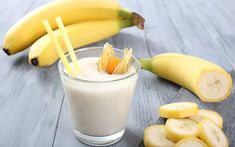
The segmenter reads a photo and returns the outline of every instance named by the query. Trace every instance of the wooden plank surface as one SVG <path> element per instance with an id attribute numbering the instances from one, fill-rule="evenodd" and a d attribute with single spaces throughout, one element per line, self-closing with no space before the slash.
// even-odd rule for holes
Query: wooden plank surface
<path id="1" fill-rule="evenodd" d="M 27 51 L 13 56 L 8 57 L 1 50 L 0 55 L 1 64 L 0 69 L 1 88 L 0 93 L 0 147 L 31 147 L 52 146 L 55 133 L 55 130 L 64 94 L 63 95 L 63 90 L 59 80 L 59 76 L 56 66 L 44 69 L 40 68 L 36 68 L 28 64 Z M 18 0 L 14 1 L 0 1 L 1 13 L 0 25 L 1 30 L 0 34 L 1 42 L 8 28 L 24 15 L 28 12 L 43 4 L 49 2 L 44 0 Z"/>
<path id="2" fill-rule="evenodd" d="M 106 40 L 89 46 L 102 46 L 107 41 L 111 43 L 117 48 L 132 47 L 136 56 L 145 58 L 166 52 L 176 52 L 194 55 L 205 58 L 218 64 L 228 70 L 235 78 L 235 27 L 234 10 L 235 2 L 231 0 L 194 0 L 190 1 L 172 0 L 150 0 L 147 2 L 143 0 L 136 0 L 130 1 L 120 0 L 121 4 L 126 7 L 143 15 L 146 20 L 145 30 L 141 31 L 134 28 L 124 30 L 118 35 Z M 78 146 L 86 146 L 78 141 L 73 133 L 67 111 L 66 102 L 56 66 L 45 68 L 35 68 L 28 64 L 27 57 L 27 51 L 10 57 L 8 57 L 0 51 L 0 61 L 2 61 L 0 67 L 0 77 L 2 80 L 0 84 L 0 146 L 12 147 L 16 146 L 29 147 L 33 146 L 62 147 L 69 146 L 73 147 Z M 229 110 L 234 109 L 231 103 L 235 101 L 234 94 L 234 88 L 230 99 L 221 103 L 215 104 L 209 104 L 201 103 L 195 96 L 185 89 L 165 80 L 159 78 L 146 71 L 141 71 L 129 116 L 126 133 L 122 140 L 113 146 L 123 147 L 132 146 L 138 146 L 141 142 L 143 135 L 143 129 L 148 125 L 155 123 L 159 117 L 156 113 L 156 108 L 163 104 L 173 101 L 179 101 L 188 100 L 198 102 L 201 107 L 215 109 L 222 113 L 223 117 L 231 119 L 225 119 L 225 132 L 229 136 L 231 144 L 235 144 L 234 125 L 235 115 L 231 114 Z M 21 17 L 32 10 L 41 5 L 49 2 L 51 0 L 2 0 L 0 4 L 1 19 L 0 20 L 0 41 L 1 43 L 7 30 Z"/>

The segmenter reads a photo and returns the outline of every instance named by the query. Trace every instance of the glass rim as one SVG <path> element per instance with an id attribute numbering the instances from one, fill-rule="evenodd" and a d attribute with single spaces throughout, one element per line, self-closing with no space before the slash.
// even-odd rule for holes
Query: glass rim
<path id="1" fill-rule="evenodd" d="M 129 74 L 128 75 L 117 79 L 109 80 L 105 81 L 107 80 L 98 81 L 94 80 L 88 80 L 76 77 L 74 77 L 70 75 L 63 70 L 62 66 L 64 66 L 60 58 L 58 62 L 58 67 L 60 74 L 61 74 L 66 77 L 72 80 L 77 81 L 89 83 L 107 83 L 112 82 L 119 81 L 130 78 L 131 77 L 139 73 L 141 67 L 140 63 L 136 57 L 133 54 L 131 58 L 135 61 L 133 62 L 136 62 L 138 66 L 133 73 Z M 74 49 L 75 53 L 84 51 L 89 50 L 101 49 L 104 47 L 88 47 L 84 48 L 78 48 Z M 124 53 L 124 51 L 120 49 L 116 48 L 113 48 L 115 52 L 116 51 Z M 69 56 L 69 53 L 67 53 L 65 54 L 66 58 Z"/>

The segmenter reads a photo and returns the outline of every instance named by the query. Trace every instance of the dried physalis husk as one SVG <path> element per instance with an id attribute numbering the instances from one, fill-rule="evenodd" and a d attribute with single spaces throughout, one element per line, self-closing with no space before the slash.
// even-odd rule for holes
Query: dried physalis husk
<path id="1" fill-rule="evenodd" d="M 97 64 L 98 70 L 99 71 L 105 71 L 108 65 L 108 62 L 110 58 L 111 57 L 115 55 L 112 45 L 111 45 L 108 43 L 107 42 L 104 46 L 103 51 L 102 49 L 102 53 Z"/>
<path id="2" fill-rule="evenodd" d="M 130 62 L 132 55 L 132 49 L 125 49 L 124 51 L 124 55 L 122 61 L 118 64 L 113 73 L 114 74 L 123 74 L 127 72 L 130 64 Z"/>

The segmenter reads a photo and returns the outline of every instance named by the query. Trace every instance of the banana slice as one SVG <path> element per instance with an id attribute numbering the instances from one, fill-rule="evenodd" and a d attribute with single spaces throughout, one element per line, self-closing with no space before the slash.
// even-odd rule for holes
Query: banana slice
<path id="1" fill-rule="evenodd" d="M 210 146 L 215 147 L 228 147 L 229 145 L 228 140 L 223 131 L 214 123 L 209 119 L 204 119 L 203 121 L 199 122 L 199 126 L 198 124 L 199 130 L 199 137 Z"/>
<path id="2" fill-rule="evenodd" d="M 199 122 L 206 118 L 211 120 L 212 121 L 217 125 L 218 125 L 219 128 L 222 128 L 223 126 L 223 120 L 222 116 L 218 113 L 212 110 L 200 109 L 198 110 L 198 114 L 194 116 L 189 117 L 189 118 L 194 120 L 198 122 Z"/>
<path id="3" fill-rule="evenodd" d="M 177 102 L 179 103 L 174 103 L 168 104 L 161 106 L 159 110 L 159 114 L 161 117 L 168 118 L 183 118 L 196 115 L 198 111 L 198 107 L 196 103 L 188 102 Z"/>
<path id="4" fill-rule="evenodd" d="M 104 47 L 102 51 L 102 53 L 97 64 L 98 71 L 105 71 L 108 65 L 108 62 L 110 58 L 111 57 L 115 55 L 112 45 L 111 45 L 108 43 L 107 42 L 104 46 Z"/>
<path id="5" fill-rule="evenodd" d="M 177 143 L 174 147 L 208 147 L 203 141 L 197 138 L 193 137 L 187 137 L 189 138 L 185 138 L 181 140 L 178 142 Z"/>
<path id="6" fill-rule="evenodd" d="M 197 122 L 191 119 L 187 118 L 179 119 L 171 118 L 167 120 L 166 123 L 165 127 L 166 133 L 167 138 L 175 142 L 177 142 L 182 139 L 188 137 L 196 137 L 198 134 L 198 127 Z"/>
<path id="7" fill-rule="evenodd" d="M 173 147 L 175 143 L 170 140 L 166 137 L 165 130 L 165 126 L 163 125 L 154 125 L 150 126 L 144 129 L 144 143 L 145 147 Z"/>

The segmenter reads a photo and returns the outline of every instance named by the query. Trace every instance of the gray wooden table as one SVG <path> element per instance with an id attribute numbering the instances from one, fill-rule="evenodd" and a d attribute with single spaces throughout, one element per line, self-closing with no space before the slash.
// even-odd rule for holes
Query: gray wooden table
<path id="1" fill-rule="evenodd" d="M 134 54 L 138 57 L 148 57 L 167 52 L 176 52 L 194 55 L 205 58 L 218 64 L 231 73 L 233 78 L 235 77 L 235 2 L 232 0 L 147 0 L 120 0 L 121 4 L 126 7 L 143 15 L 146 19 L 145 30 L 141 31 L 135 28 L 126 29 L 119 34 L 109 39 L 89 46 L 102 46 L 107 40 L 117 48 L 130 47 L 134 49 Z M 0 56 L 0 144 L 1 147 L 63 147 L 75 147 L 86 146 L 78 141 L 72 131 L 72 128 L 68 117 L 65 98 L 56 65 L 46 68 L 37 68 L 28 64 L 27 51 L 9 57 L 1 51 Z M 235 117 L 234 115 L 235 105 L 234 87 L 230 99 L 221 103 L 213 104 L 208 104 L 202 103 L 191 93 L 185 89 L 172 83 L 159 78 L 146 71 L 141 71 L 131 109 L 129 116 L 126 133 L 122 140 L 113 146 L 120 147 L 135 147 L 141 144 L 143 136 L 143 128 L 156 122 L 158 118 L 156 111 L 160 105 L 174 101 L 186 100 L 195 101 L 203 107 L 213 108 L 223 114 L 226 126 L 223 128 L 229 137 L 231 146 L 235 145 Z M 51 0 L 0 0 L 0 41 L 1 43 L 7 30 L 19 19 L 27 13 L 40 6 L 49 2 Z"/>

